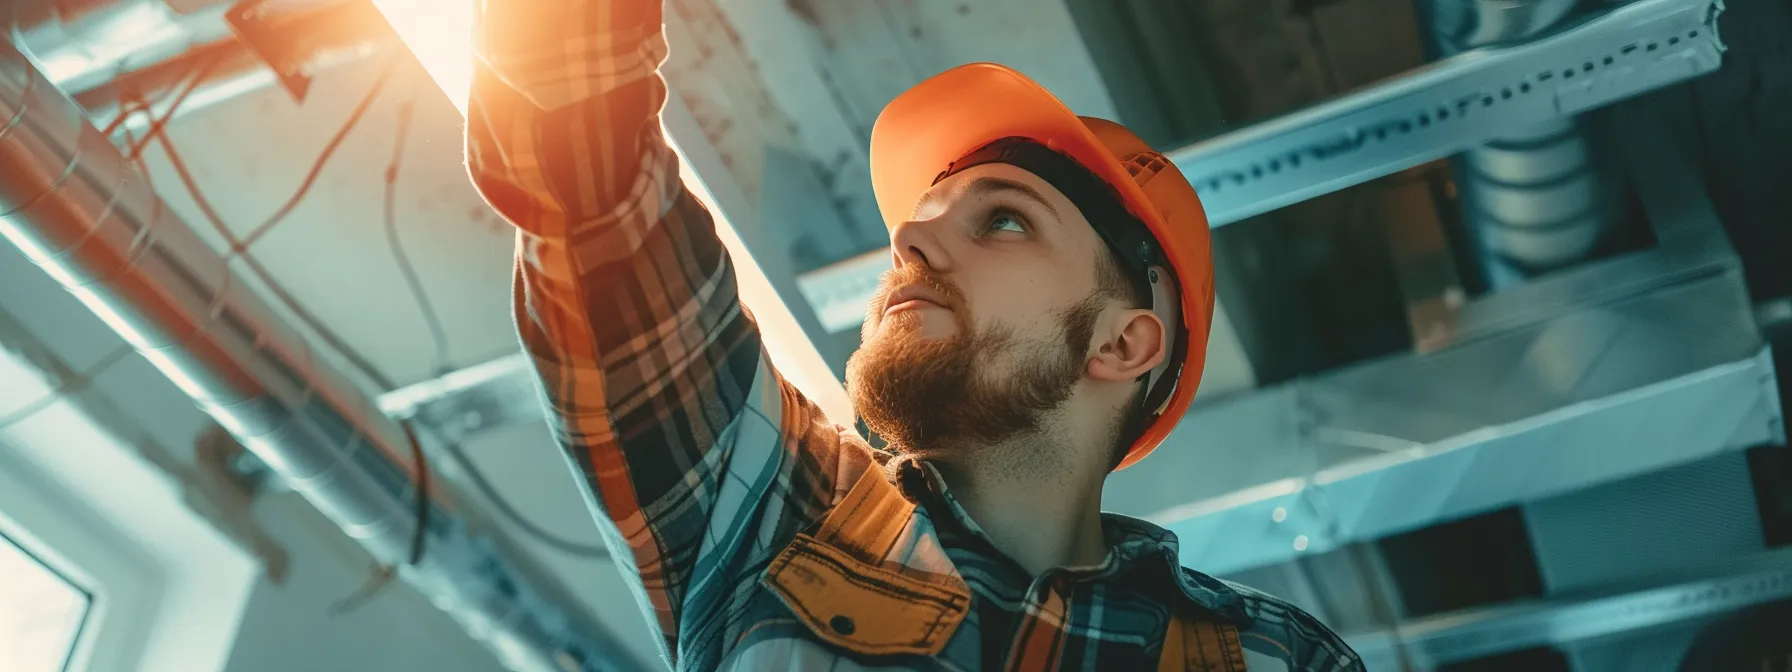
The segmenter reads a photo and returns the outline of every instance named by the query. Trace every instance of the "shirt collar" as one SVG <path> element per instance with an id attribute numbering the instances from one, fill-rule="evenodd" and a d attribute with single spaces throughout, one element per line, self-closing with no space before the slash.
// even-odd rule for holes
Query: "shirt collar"
<path id="1" fill-rule="evenodd" d="M 1103 512 L 1103 530 L 1110 552 L 1102 565 L 1074 571 L 1091 579 L 1110 577 L 1137 571 L 1167 572 L 1186 598 L 1198 605 L 1224 617 L 1241 627 L 1250 623 L 1241 594 L 1225 581 L 1180 566 L 1179 539 L 1173 532 L 1143 520 L 1119 514 Z M 897 484 L 913 499 L 934 499 L 955 524 L 972 537 L 999 553 L 982 529 L 953 497 L 939 471 L 927 461 L 904 457 L 896 464 Z"/>

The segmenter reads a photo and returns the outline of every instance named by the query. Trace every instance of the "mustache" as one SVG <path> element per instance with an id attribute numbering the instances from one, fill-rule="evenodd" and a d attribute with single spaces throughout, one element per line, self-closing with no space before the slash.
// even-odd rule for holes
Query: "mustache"
<path id="1" fill-rule="evenodd" d="M 924 286 L 947 301 L 946 308 L 957 310 L 963 305 L 963 294 L 956 285 L 942 276 L 928 270 L 919 264 L 911 264 L 892 269 L 882 274 L 876 294 L 871 305 L 876 308 L 882 308 L 892 294 L 904 288 L 916 285 Z"/>

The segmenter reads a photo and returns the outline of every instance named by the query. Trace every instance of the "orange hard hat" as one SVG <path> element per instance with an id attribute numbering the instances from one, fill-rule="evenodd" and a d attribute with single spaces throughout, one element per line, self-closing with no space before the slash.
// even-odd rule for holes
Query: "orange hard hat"
<path id="1" fill-rule="evenodd" d="M 1181 332 L 1160 371 L 1154 371 L 1147 383 L 1148 416 L 1116 470 L 1138 462 L 1164 440 L 1189 407 L 1202 374 L 1215 295 L 1213 283 L 1209 224 L 1194 189 L 1176 166 L 1119 123 L 1076 115 L 1045 88 L 1009 67 L 989 63 L 960 66 L 923 81 L 894 99 L 882 111 L 872 131 L 869 160 L 876 200 L 886 225 L 906 221 L 921 196 L 956 162 L 1002 139 L 1021 138 L 1068 157 L 1112 188 L 1128 212 L 1142 222 L 1156 242 L 1174 284 L 1160 282 L 1157 265 L 1150 269 L 1154 309 L 1174 332 Z"/>

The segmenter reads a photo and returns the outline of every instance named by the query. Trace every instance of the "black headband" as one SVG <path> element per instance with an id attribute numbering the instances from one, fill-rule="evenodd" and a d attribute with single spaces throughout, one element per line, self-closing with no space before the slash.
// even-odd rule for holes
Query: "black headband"
<path id="1" fill-rule="evenodd" d="M 1157 242 L 1144 223 L 1127 209 L 1117 190 L 1074 159 L 1028 138 L 1010 137 L 991 142 L 952 163 L 933 180 L 934 184 L 971 167 L 994 163 L 1010 164 L 1034 174 L 1064 194 L 1078 209 L 1119 260 L 1123 270 L 1142 296 L 1151 297 L 1148 274 L 1151 266 L 1166 266 Z"/>

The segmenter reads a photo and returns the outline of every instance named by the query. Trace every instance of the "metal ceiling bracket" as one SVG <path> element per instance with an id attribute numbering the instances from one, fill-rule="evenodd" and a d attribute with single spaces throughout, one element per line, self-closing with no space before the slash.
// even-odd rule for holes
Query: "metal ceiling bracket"
<path id="1" fill-rule="evenodd" d="M 269 67 L 280 84 L 296 102 L 303 102 L 312 78 L 310 63 L 334 49 L 396 39 L 389 25 L 371 2 L 353 0 L 293 5 L 263 0 L 240 0 L 225 13 L 224 18 L 239 42 Z"/>
<path id="2" fill-rule="evenodd" d="M 1459 152 L 1520 128 L 1566 117 L 1715 70 L 1724 48 L 1715 30 L 1721 3 L 1710 0 L 1639 0 L 1585 20 L 1554 35 L 1518 45 L 1469 51 L 1360 92 L 1173 152 L 1171 156 L 1198 190 L 1212 226 L 1219 227 Z"/>
<path id="3" fill-rule="evenodd" d="M 457 442 L 485 428 L 530 421 L 542 421 L 543 409 L 532 367 L 526 355 L 519 352 L 379 395 L 376 403 L 384 413 L 395 418 L 413 420 L 429 428 L 445 441 Z"/>

